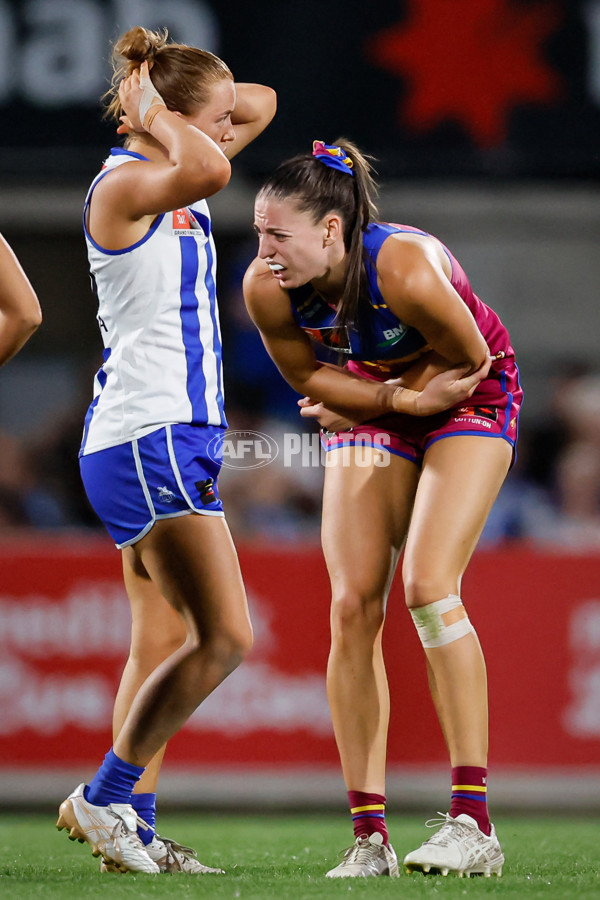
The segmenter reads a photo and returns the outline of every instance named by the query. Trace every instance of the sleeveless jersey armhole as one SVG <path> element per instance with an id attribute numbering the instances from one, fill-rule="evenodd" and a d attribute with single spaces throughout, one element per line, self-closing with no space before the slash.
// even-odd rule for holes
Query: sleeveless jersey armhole
<path id="1" fill-rule="evenodd" d="M 156 230 L 164 217 L 165 213 L 162 213 L 156 216 L 148 230 L 138 241 L 133 244 L 117 250 L 109 250 L 98 243 L 91 235 L 88 228 L 88 218 L 91 199 L 94 191 L 97 186 L 106 176 L 115 171 L 117 166 L 102 170 L 93 181 L 88 191 L 84 204 L 82 219 L 84 234 L 87 239 L 98 251 L 107 255 L 118 255 L 129 252 L 146 242 Z M 135 156 L 141 160 L 146 158 L 136 155 Z"/>

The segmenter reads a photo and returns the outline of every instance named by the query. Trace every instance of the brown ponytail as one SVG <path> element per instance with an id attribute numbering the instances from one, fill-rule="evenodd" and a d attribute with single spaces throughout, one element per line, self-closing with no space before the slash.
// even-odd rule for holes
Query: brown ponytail
<path id="1" fill-rule="evenodd" d="M 118 38 L 113 47 L 113 75 L 110 88 L 103 97 L 106 102 L 105 117 L 119 122 L 123 111 L 118 95 L 119 84 L 144 62 L 148 61 L 153 83 L 165 102 L 168 109 L 180 112 L 186 115 L 207 102 L 211 88 L 216 82 L 225 78 L 233 79 L 233 75 L 226 64 L 218 57 L 208 51 L 186 45 L 169 42 L 167 29 L 155 32 L 140 26 L 135 26 Z"/>

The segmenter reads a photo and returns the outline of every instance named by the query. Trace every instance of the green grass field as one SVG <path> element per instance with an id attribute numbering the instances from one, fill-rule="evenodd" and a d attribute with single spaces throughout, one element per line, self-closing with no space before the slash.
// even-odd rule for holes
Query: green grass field
<path id="1" fill-rule="evenodd" d="M 55 831 L 53 814 L 5 814 L 0 817 L 0 898 L 59 900 L 142 898 L 278 898 L 284 900 L 339 897 L 452 898 L 476 897 L 543 898 L 600 898 L 600 827 L 596 819 L 511 817 L 496 818 L 496 826 L 507 860 L 502 878 L 467 878 L 413 875 L 402 875 L 399 879 L 326 880 L 323 873 L 340 859 L 338 855 L 350 841 L 350 829 L 343 817 L 307 815 L 240 816 L 199 813 L 162 816 L 160 826 L 163 833 L 200 850 L 200 858 L 208 864 L 224 866 L 228 874 L 217 876 L 158 875 L 100 875 L 99 861 L 93 858 L 87 845 L 69 841 L 65 832 Z M 422 819 L 414 815 L 388 818 L 392 839 L 399 857 L 420 844 L 426 835 Z"/>

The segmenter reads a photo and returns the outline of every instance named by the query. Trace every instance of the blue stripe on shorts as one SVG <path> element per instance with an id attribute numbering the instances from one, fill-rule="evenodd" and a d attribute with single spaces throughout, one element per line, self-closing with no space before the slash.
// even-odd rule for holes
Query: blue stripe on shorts
<path id="1" fill-rule="evenodd" d="M 138 541 L 150 530 L 156 520 L 184 515 L 193 512 L 205 515 L 223 516 L 223 508 L 218 493 L 217 479 L 221 467 L 224 429 L 217 426 L 198 426 L 176 424 L 162 427 L 139 439 L 82 456 L 79 461 L 82 479 L 89 501 L 118 547 L 122 548 Z"/>

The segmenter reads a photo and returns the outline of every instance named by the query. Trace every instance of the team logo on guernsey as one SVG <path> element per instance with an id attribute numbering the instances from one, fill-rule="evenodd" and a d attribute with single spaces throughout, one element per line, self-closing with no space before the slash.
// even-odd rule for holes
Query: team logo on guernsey
<path id="1" fill-rule="evenodd" d="M 172 211 L 172 233 L 177 236 L 191 235 L 196 234 L 200 226 L 190 209 L 183 208 Z"/>
<path id="2" fill-rule="evenodd" d="M 324 346 L 342 353 L 349 354 L 352 352 L 348 330 L 347 326 L 341 327 L 327 327 L 317 328 L 302 326 L 302 330 L 314 341 Z"/>

